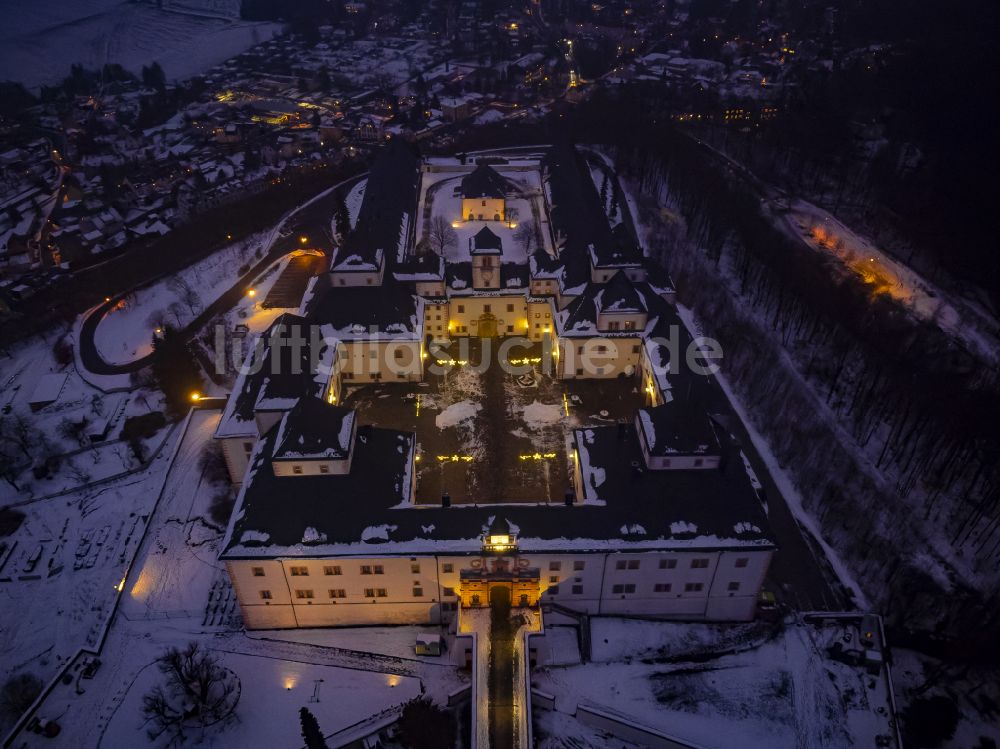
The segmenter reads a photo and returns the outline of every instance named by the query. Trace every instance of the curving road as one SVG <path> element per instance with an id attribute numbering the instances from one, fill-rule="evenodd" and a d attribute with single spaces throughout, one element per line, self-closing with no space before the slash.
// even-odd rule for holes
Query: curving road
<path id="1" fill-rule="evenodd" d="M 335 195 L 338 190 L 346 190 L 368 175 L 364 172 L 341 182 L 329 189 L 329 193 L 297 208 L 280 223 L 284 227 L 275 237 L 269 250 L 257 264 L 235 284 L 207 307 L 182 330 L 188 340 L 215 316 L 232 308 L 244 296 L 248 284 L 271 264 L 290 252 L 304 248 L 333 247 L 333 239 L 330 235 L 330 219 L 336 204 Z M 107 362 L 99 353 L 94 339 L 97 327 L 105 316 L 121 298 L 140 289 L 130 289 L 112 297 L 89 312 L 81 327 L 78 342 L 80 361 L 89 372 L 98 375 L 111 375 L 128 374 L 142 369 L 151 363 L 152 353 L 127 363 L 116 364 Z M 300 237 L 307 237 L 307 242 L 303 243 Z"/>

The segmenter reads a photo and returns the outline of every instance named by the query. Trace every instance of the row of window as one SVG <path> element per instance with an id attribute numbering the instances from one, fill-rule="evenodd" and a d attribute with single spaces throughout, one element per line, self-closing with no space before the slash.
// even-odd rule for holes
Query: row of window
<path id="1" fill-rule="evenodd" d="M 365 588 L 363 591 L 363 597 L 368 598 L 385 598 L 389 596 L 386 588 Z M 315 600 L 315 591 L 311 589 L 295 589 L 293 592 L 295 600 Z M 341 589 L 328 589 L 328 599 L 343 599 L 347 598 L 347 593 L 346 589 Z M 274 599 L 271 590 L 264 589 L 259 591 L 260 600 L 269 601 Z M 415 586 L 411 591 L 413 598 L 422 598 L 424 594 L 423 588 Z M 450 589 L 445 589 L 447 593 Z"/>
<path id="2" fill-rule="evenodd" d="M 615 561 L 615 569 L 621 571 L 632 571 L 641 569 L 641 559 L 620 559 Z M 379 564 L 364 564 L 359 566 L 360 575 L 385 575 L 384 566 Z M 710 558 L 692 558 L 690 562 L 690 569 L 707 569 L 710 564 Z M 290 577 L 309 576 L 309 568 L 305 566 L 289 566 Z M 657 560 L 659 569 L 675 569 L 678 565 L 678 559 L 669 558 Z M 323 574 L 328 576 L 343 575 L 342 565 L 324 565 Z M 548 571 L 557 572 L 563 569 L 563 561 L 549 561 Z M 586 567 L 586 560 L 573 560 L 572 571 L 583 571 Z M 734 560 L 734 568 L 744 568 L 748 566 L 749 558 L 741 557 Z M 441 567 L 442 574 L 450 574 L 454 572 L 454 564 L 445 562 Z M 421 571 L 421 563 L 411 562 L 410 573 L 418 575 Z M 261 577 L 265 576 L 265 569 L 261 567 L 252 567 L 253 576 Z"/>
<path id="3" fill-rule="evenodd" d="M 637 589 L 636 584 L 614 584 L 611 591 L 613 595 L 621 595 L 634 594 Z M 389 596 L 386 588 L 365 588 L 362 595 L 366 598 L 385 598 Z M 295 589 L 294 594 L 295 600 L 315 600 L 315 592 L 310 589 Z M 690 582 L 684 584 L 683 590 L 687 593 L 703 591 L 705 586 L 703 582 Z M 657 583 L 652 586 L 654 593 L 671 593 L 673 589 L 672 583 Z M 347 593 L 345 589 L 328 589 L 328 599 L 347 599 Z M 571 595 L 583 595 L 585 587 L 581 584 L 572 584 L 571 589 Z M 739 592 L 741 584 L 737 581 L 727 583 L 727 592 Z M 413 598 L 421 598 L 425 595 L 423 588 L 415 586 L 411 592 Z M 269 601 L 273 599 L 271 590 L 259 590 L 261 600 Z M 560 585 L 550 585 L 547 590 L 547 594 L 552 596 L 559 595 Z M 443 596 L 454 597 L 455 593 L 453 588 L 445 587 L 443 591 Z"/>

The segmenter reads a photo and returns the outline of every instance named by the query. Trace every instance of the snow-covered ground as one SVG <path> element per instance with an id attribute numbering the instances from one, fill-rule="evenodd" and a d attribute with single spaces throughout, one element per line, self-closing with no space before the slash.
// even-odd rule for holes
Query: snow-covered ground
<path id="1" fill-rule="evenodd" d="M 120 580 L 126 561 L 103 564 L 106 554 L 99 551 L 96 567 L 79 572 L 66 570 L 54 579 L 66 588 L 48 595 L 18 582 L 25 594 L 1 609 L 33 612 L 19 619 L 17 627 L 0 626 L 3 675 L 27 669 L 48 680 L 65 657 L 102 628 L 108 605 L 121 586 L 121 604 L 100 657 L 104 661 L 94 680 L 56 686 L 38 713 L 58 720 L 64 729 L 57 742 L 22 732 L 25 746 L 108 747 L 158 746 L 147 739 L 140 712 L 142 697 L 160 676 L 153 662 L 166 648 L 196 641 L 215 653 L 240 678 L 242 691 L 235 723 L 212 730 L 205 739 L 210 746 L 267 748 L 299 746 L 298 708 L 308 705 L 327 735 L 425 692 L 440 703 L 464 681 L 446 658 L 416 659 L 412 654 L 413 628 L 343 631 L 349 643 L 334 632 L 257 633 L 253 639 L 239 630 L 238 610 L 216 557 L 221 531 L 208 514 L 213 499 L 225 488 L 208 483 L 198 465 L 218 422 L 219 411 L 195 411 L 165 482 L 161 499 L 127 579 Z M 106 492 L 81 503 L 87 523 L 100 526 L 110 516 L 124 524 L 148 515 L 165 468 L 161 463 L 156 486 L 132 484 L 127 492 Z M 73 518 L 78 507 L 46 506 L 45 523 L 50 526 L 63 514 Z M 67 601 L 65 611 L 53 616 L 53 601 Z M 39 521 L 30 515 L 24 526 L 34 528 Z M 0 583 L 0 597 L 13 589 Z M 68 529 L 77 536 L 75 519 Z M 394 642 L 386 653 L 385 640 Z M 52 581 L 30 583 L 53 585 Z"/>
<path id="2" fill-rule="evenodd" d="M 159 61 L 169 80 L 184 80 L 202 72 L 258 43 L 272 38 L 280 29 L 279 24 L 238 21 L 238 2 L 211 0 L 189 0 L 182 6 L 168 2 L 162 10 L 152 3 L 137 3 L 120 0 L 48 0 L 44 2 L 23 2 L 19 0 L 0 0 L 0 15 L 4 20 L 0 34 L 0 78 L 20 81 L 30 88 L 57 83 L 69 74 L 70 64 L 78 63 L 89 69 L 100 69 L 105 63 L 118 63 L 136 74 L 153 61 Z"/>
<path id="3" fill-rule="evenodd" d="M 248 655 L 222 652 L 220 661 L 239 677 L 241 690 L 235 721 L 211 734 L 211 745 L 252 749 L 292 748 L 302 745 L 298 710 L 304 706 L 314 714 L 324 734 L 334 733 L 354 724 L 363 718 L 401 704 L 420 694 L 420 679 L 391 674 L 357 672 L 324 665 L 276 659 L 263 655 Z M 102 739 L 101 745 L 108 747 L 165 746 L 165 742 L 149 742 L 145 734 L 141 712 L 143 696 L 163 679 L 154 664 L 143 667 L 132 683 Z"/>
<path id="4" fill-rule="evenodd" d="M 996 362 L 1000 345 L 1000 324 L 995 317 L 963 300 L 951 298 L 929 281 L 903 263 L 883 252 L 869 240 L 850 229 L 831 214 L 804 200 L 795 200 L 784 219 L 790 231 L 809 246 L 838 260 L 845 268 L 858 275 L 877 292 L 886 293 L 902 304 L 921 320 L 934 323 L 946 332 L 961 340 L 986 361 Z"/>
<path id="5" fill-rule="evenodd" d="M 16 488 L 7 481 L 0 482 L 0 504 L 22 501 L 71 490 L 82 484 L 114 476 L 136 468 L 141 464 L 127 444 L 118 440 L 124 421 L 129 417 L 162 409 L 162 398 L 158 392 L 139 391 L 116 393 L 105 393 L 93 387 L 81 378 L 74 365 L 60 366 L 52 350 L 62 334 L 30 339 L 7 351 L 8 357 L 0 358 L 0 406 L 8 411 L 2 416 L 8 428 L 17 420 L 22 419 L 28 423 L 27 449 L 32 459 L 25 459 L 24 471 L 15 479 Z M 64 374 L 66 379 L 56 401 L 36 411 L 31 410 L 29 403 L 43 376 Z M 77 439 L 62 433 L 61 428 L 65 422 L 88 422 L 88 433 L 102 423 L 108 424 L 106 438 L 92 441 L 84 435 Z M 35 478 L 30 470 L 31 464 L 44 454 L 60 456 L 58 466 L 47 478 Z M 161 432 L 142 442 L 147 457 L 160 446 L 166 433 Z"/>
<path id="6" fill-rule="evenodd" d="M 163 323 L 179 328 L 186 325 L 239 280 L 241 267 L 254 262 L 262 255 L 269 232 L 262 232 L 227 247 L 169 277 L 126 297 L 101 320 L 96 329 L 95 342 L 98 351 L 107 362 L 117 364 L 129 362 L 152 353 L 152 338 L 159 323 Z"/>
<path id="7" fill-rule="evenodd" d="M 589 703 L 630 716 L 656 730 L 705 746 L 741 746 L 750 749 L 784 746 L 815 747 L 875 746 L 875 735 L 891 733 L 887 711 L 888 701 L 884 679 L 866 675 L 864 670 L 827 658 L 826 648 L 842 634 L 839 627 L 790 626 L 775 638 L 758 644 L 750 637 L 744 651 L 707 660 L 685 661 L 684 655 L 729 649 L 747 633 L 745 625 L 736 625 L 739 637 L 728 636 L 726 626 L 648 622 L 594 618 L 594 653 L 607 659 L 579 666 L 542 668 L 533 672 L 534 686 L 556 697 L 555 710 L 574 714 L 577 703 Z"/>
<path id="8" fill-rule="evenodd" d="M 427 172 L 422 175 L 420 206 L 424 206 L 428 199 L 432 202 L 428 220 L 440 216 L 451 224 L 457 236 L 457 244 L 445 249 L 444 256 L 450 262 L 470 261 L 470 239 L 483 228 L 487 227 L 501 238 L 503 251 L 501 262 L 526 263 L 527 257 L 524 245 L 514 238 L 518 224 L 532 221 L 538 224 L 545 213 L 541 205 L 541 176 L 539 171 L 497 167 L 496 171 L 511 182 L 520 193 L 522 197 L 509 197 L 506 202 L 507 211 L 516 211 L 516 220 L 511 222 L 485 221 L 462 221 L 461 179 L 468 173 L 440 172 Z M 418 215 L 416 233 L 418 241 L 430 230 L 423 209 Z M 541 232 L 547 251 L 551 251 L 547 232 Z M 531 250 L 536 249 L 533 239 Z"/>

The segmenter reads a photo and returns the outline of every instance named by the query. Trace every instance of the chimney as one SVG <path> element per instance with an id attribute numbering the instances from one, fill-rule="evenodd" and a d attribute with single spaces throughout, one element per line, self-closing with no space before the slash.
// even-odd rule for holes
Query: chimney
<path id="1" fill-rule="evenodd" d="M 449 492 L 443 492 L 441 496 L 441 504 L 443 508 L 448 508 L 451 504 L 451 500 Z"/>

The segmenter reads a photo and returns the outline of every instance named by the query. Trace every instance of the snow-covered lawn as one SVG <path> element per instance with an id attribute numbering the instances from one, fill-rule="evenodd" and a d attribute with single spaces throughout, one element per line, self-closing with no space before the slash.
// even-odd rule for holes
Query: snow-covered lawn
<path id="1" fill-rule="evenodd" d="M 29 425 L 28 450 L 32 459 L 25 458 L 24 470 L 16 478 L 17 489 L 6 481 L 0 482 L 0 504 L 44 496 L 71 489 L 85 483 L 120 474 L 137 467 L 139 462 L 126 443 L 117 441 L 125 420 L 129 417 L 161 409 L 163 400 L 158 392 L 105 393 L 91 386 L 80 377 L 74 365 L 60 366 L 53 352 L 54 343 L 62 336 L 58 334 L 45 338 L 33 338 L 8 350 L 9 358 L 0 359 L 0 407 L 8 410 L 3 416 L 5 429 L 12 430 L 15 422 L 22 419 Z M 35 411 L 31 410 L 29 403 L 41 379 L 46 375 L 65 375 L 66 379 L 56 401 Z M 107 421 L 107 436 L 92 443 L 84 434 L 79 440 L 62 433 L 61 426 L 66 422 L 88 422 L 88 431 Z M 48 478 L 35 478 L 30 469 L 31 463 L 46 454 L 62 456 L 57 467 Z M 165 433 L 161 432 L 142 442 L 147 456 L 160 445 Z"/>
<path id="2" fill-rule="evenodd" d="M 832 660 L 824 651 L 840 634 L 840 628 L 792 625 L 773 640 L 739 653 L 702 661 L 683 661 L 684 655 L 732 647 L 731 638 L 722 626 L 595 619 L 595 647 L 598 651 L 605 638 L 616 641 L 601 654 L 617 659 L 577 666 L 542 668 L 533 672 L 533 685 L 556 697 L 556 711 L 573 714 L 578 703 L 587 702 L 616 711 L 670 735 L 706 746 L 736 746 L 765 749 L 781 746 L 822 747 L 875 746 L 875 735 L 891 733 L 887 711 L 888 701 L 884 679 L 867 675 L 864 670 Z M 662 646 L 671 651 L 670 656 L 652 657 L 649 652 Z"/>
<path id="3" fill-rule="evenodd" d="M 101 320 L 96 329 L 95 344 L 100 355 L 110 363 L 126 363 L 147 355 L 152 352 L 152 339 L 158 325 L 165 324 L 178 328 L 186 325 L 239 280 L 241 267 L 254 262 L 264 251 L 263 244 L 269 233 L 262 232 L 227 247 L 169 277 L 138 291 L 124 299 Z"/>
<path id="4" fill-rule="evenodd" d="M 421 209 L 418 213 L 416 235 L 418 241 L 429 232 L 429 224 L 425 224 L 423 207 L 429 198 L 431 202 L 430 220 L 441 216 L 452 225 L 457 236 L 457 244 L 445 249 L 444 256 L 450 262 L 470 261 L 470 239 L 486 226 L 501 238 L 503 251 L 501 262 L 525 263 L 527 259 L 524 245 L 514 237 L 518 224 L 541 220 L 544 214 L 541 203 L 541 174 L 536 170 L 507 169 L 497 165 L 496 171 L 511 182 L 525 197 L 509 197 L 506 202 L 507 211 L 516 211 L 516 221 L 511 223 L 494 221 L 463 221 L 462 212 L 461 181 L 467 173 L 441 172 L 423 173 L 421 188 Z M 543 231 L 542 236 L 548 250 L 548 233 Z M 533 239 L 531 250 L 535 248 Z"/>
<path id="5" fill-rule="evenodd" d="M 221 662 L 235 673 L 240 681 L 241 690 L 235 721 L 210 730 L 207 738 L 212 746 L 254 749 L 294 748 L 302 745 L 299 709 L 305 706 L 315 715 L 324 734 L 332 734 L 385 709 L 402 704 L 420 694 L 420 679 L 398 675 L 357 671 L 255 655 L 219 653 Z M 142 669 L 126 694 L 104 736 L 102 747 L 163 747 L 165 742 L 149 742 L 142 724 L 141 708 L 143 696 L 163 679 L 154 665 Z"/>

